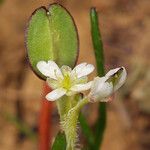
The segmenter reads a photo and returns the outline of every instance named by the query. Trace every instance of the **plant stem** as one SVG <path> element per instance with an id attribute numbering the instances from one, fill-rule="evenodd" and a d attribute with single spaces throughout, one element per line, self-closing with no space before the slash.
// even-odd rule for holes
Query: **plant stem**
<path id="1" fill-rule="evenodd" d="M 79 115 L 81 108 L 89 102 L 87 98 L 85 98 L 81 100 L 77 103 L 78 104 L 71 109 L 69 111 L 66 117 L 66 118 L 62 124 L 63 124 L 63 128 L 65 132 L 67 144 L 67 149 L 65 150 L 74 150 L 77 138 L 77 124 Z"/>
<path id="2" fill-rule="evenodd" d="M 98 17 L 97 13 L 95 8 L 91 8 L 90 14 L 91 22 L 91 31 L 93 44 L 95 55 L 97 68 L 97 72 L 99 76 L 103 76 L 105 75 L 104 62 L 103 45 L 99 28 Z M 99 106 L 99 116 L 96 123 L 95 128 L 95 150 L 98 150 L 102 143 L 104 131 L 105 131 L 106 123 L 106 104 L 104 103 L 100 103 Z"/>
<path id="3" fill-rule="evenodd" d="M 88 121 L 87 123 L 86 119 L 82 113 L 79 114 L 79 119 L 80 125 L 82 129 L 82 131 L 86 138 L 87 142 L 87 146 L 89 147 L 93 147 L 94 143 L 94 136 L 92 131 L 89 125 L 88 126 Z M 84 104 L 84 105 L 88 103 L 88 100 L 84 98 L 84 99 L 78 102 L 80 103 L 76 106 L 78 107 Z"/>
<path id="4" fill-rule="evenodd" d="M 71 97 L 65 96 L 62 97 L 62 98 L 57 101 L 56 102 L 58 110 L 60 116 L 60 120 L 61 122 L 64 121 L 65 118 L 68 112 L 71 108 L 71 99 L 72 101 Z"/>
<path id="5" fill-rule="evenodd" d="M 52 103 L 47 101 L 46 99 L 45 101 L 45 95 L 49 92 L 50 92 L 51 89 L 45 84 L 44 87 L 44 94 L 43 96 L 41 109 L 39 123 L 39 150 L 49 150 L 50 144 L 50 138 L 51 122 L 51 117 L 52 107 Z"/>
<path id="6" fill-rule="evenodd" d="M 84 98 L 78 102 L 78 104 L 72 109 L 75 109 L 80 111 L 84 105 L 85 106 L 88 102 L 89 104 L 89 101 L 87 97 Z"/>

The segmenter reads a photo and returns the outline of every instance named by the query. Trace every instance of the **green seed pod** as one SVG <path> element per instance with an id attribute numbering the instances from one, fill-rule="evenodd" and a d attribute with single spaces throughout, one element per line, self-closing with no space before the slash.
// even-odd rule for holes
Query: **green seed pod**
<path id="1" fill-rule="evenodd" d="M 55 2 L 55 4 L 51 4 L 47 10 L 45 7 L 41 7 L 35 10 L 33 14 L 31 15 L 26 31 L 26 42 L 25 42 L 27 50 L 28 58 L 30 65 L 35 74 L 39 76 L 41 78 L 45 80 L 47 78 L 39 72 L 36 66 L 39 61 L 44 60 L 42 61 L 54 60 L 59 66 L 66 65 L 72 67 L 75 65 L 78 55 L 79 44 L 78 37 L 77 29 L 76 27 L 73 19 L 69 12 L 63 7 Z"/>

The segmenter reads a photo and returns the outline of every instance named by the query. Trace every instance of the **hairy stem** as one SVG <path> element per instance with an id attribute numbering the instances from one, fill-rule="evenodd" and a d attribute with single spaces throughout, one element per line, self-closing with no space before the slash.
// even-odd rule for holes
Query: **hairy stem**
<path id="1" fill-rule="evenodd" d="M 87 98 L 83 98 L 85 99 L 80 100 L 76 106 L 69 110 L 68 115 L 67 113 L 66 119 L 62 123 L 64 131 L 65 131 L 67 144 L 67 149 L 65 150 L 74 150 L 77 139 L 77 125 L 80 111 L 84 105 L 85 105 L 89 102 Z"/>
<path id="2" fill-rule="evenodd" d="M 71 108 L 72 107 L 71 104 L 71 97 L 65 96 L 63 97 L 57 101 L 57 106 L 60 117 L 60 121 L 63 122 L 68 112 Z"/>

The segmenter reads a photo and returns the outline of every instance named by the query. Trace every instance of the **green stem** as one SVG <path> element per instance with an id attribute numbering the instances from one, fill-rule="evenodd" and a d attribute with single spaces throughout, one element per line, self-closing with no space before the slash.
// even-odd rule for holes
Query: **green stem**
<path id="1" fill-rule="evenodd" d="M 71 102 L 72 101 L 71 97 L 65 96 L 63 97 L 57 101 L 56 102 L 58 110 L 60 117 L 61 122 L 64 121 L 65 118 L 68 112 L 72 107 Z"/>
<path id="2" fill-rule="evenodd" d="M 95 55 L 97 68 L 97 72 L 99 76 L 103 76 L 105 75 L 104 62 L 103 45 L 99 28 L 98 17 L 97 13 L 95 8 L 91 8 L 90 14 L 91 22 L 91 31 L 93 44 Z M 98 150 L 102 143 L 104 133 L 106 125 L 106 104 L 104 103 L 100 103 L 99 106 L 99 116 L 96 123 L 95 128 L 95 150 Z"/>
<path id="3" fill-rule="evenodd" d="M 89 101 L 87 97 L 84 98 L 78 102 L 78 103 L 73 109 L 77 110 L 81 110 L 81 108 L 87 104 L 88 102 L 89 104 Z"/>
<path id="4" fill-rule="evenodd" d="M 77 138 L 77 124 L 80 111 L 82 108 L 84 106 L 89 102 L 87 98 L 85 98 L 81 100 L 77 103 L 78 104 L 71 109 L 69 111 L 63 123 L 62 121 L 63 128 L 65 132 L 66 136 L 67 145 L 67 149 L 65 150 L 74 150 Z"/>
<path id="5" fill-rule="evenodd" d="M 93 133 L 86 120 L 82 113 L 80 113 L 79 117 L 80 125 L 82 129 L 82 131 L 86 138 L 87 142 L 87 143 L 86 147 L 91 148 L 93 150 L 92 148 L 93 148 L 95 144 L 94 143 L 95 141 Z"/>
<path id="6" fill-rule="evenodd" d="M 80 113 L 79 118 L 80 125 L 83 133 L 86 138 L 88 147 L 93 147 L 95 139 L 92 131 L 89 125 L 88 124 L 88 123 L 85 117 L 82 113 Z"/>

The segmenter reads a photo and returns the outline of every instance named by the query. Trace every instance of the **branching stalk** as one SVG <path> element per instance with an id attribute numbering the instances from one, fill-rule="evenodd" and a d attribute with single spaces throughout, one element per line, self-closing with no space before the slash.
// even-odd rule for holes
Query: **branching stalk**
<path id="1" fill-rule="evenodd" d="M 84 105 L 85 105 L 89 102 L 87 98 L 83 98 L 85 99 L 80 100 L 77 105 L 73 107 L 73 108 L 69 110 L 66 117 L 62 123 L 61 123 L 66 136 L 67 146 L 66 150 L 74 150 L 76 142 L 77 142 L 77 127 L 78 119 L 80 111 Z"/>

